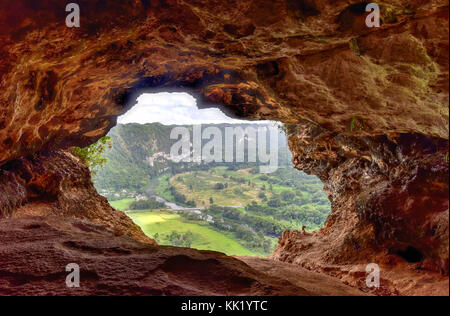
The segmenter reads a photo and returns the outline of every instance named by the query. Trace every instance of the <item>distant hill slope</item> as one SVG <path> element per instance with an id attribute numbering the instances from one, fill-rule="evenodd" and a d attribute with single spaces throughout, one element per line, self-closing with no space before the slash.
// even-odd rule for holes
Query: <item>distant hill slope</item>
<path id="1" fill-rule="evenodd" d="M 112 150 L 107 152 L 104 156 L 109 160 L 103 170 L 99 170 L 95 179 L 95 185 L 99 191 L 118 191 L 124 189 L 142 192 L 149 183 L 150 179 L 169 171 L 174 173 L 199 168 L 208 168 L 213 166 L 224 165 L 219 163 L 211 163 L 206 166 L 202 166 L 192 163 L 175 163 L 170 158 L 170 148 L 178 140 L 170 140 L 170 134 L 173 128 L 178 127 L 186 127 L 192 132 L 192 126 L 169 126 L 156 123 L 142 125 L 140 124 L 129 124 L 119 125 L 112 129 L 108 135 L 113 138 Z M 288 148 L 285 134 L 280 130 L 278 135 L 279 165 L 284 166 L 291 165 L 291 155 Z M 244 128 L 253 127 L 274 126 L 269 124 L 265 125 L 259 124 L 219 124 L 215 125 L 209 124 L 204 124 L 202 128 L 213 126 L 218 127 L 225 136 L 224 130 L 227 126 Z M 238 164 L 242 167 L 251 166 L 258 166 L 253 163 Z M 209 141 L 204 140 L 203 144 Z M 246 142 L 246 151 L 248 143 Z"/>

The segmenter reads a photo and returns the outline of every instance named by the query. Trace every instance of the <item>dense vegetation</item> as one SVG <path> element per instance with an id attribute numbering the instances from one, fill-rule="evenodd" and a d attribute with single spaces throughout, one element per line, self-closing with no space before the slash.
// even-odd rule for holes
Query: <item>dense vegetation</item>
<path id="1" fill-rule="evenodd" d="M 170 244 L 171 245 L 179 247 L 185 247 L 190 248 L 192 244 L 194 238 L 194 234 L 190 231 L 182 233 L 180 233 L 176 231 L 171 231 L 170 233 L 166 234 L 161 234 L 157 233 L 153 235 L 153 237 L 156 241 L 160 243 L 164 240 L 169 240 Z"/>
<path id="2" fill-rule="evenodd" d="M 235 168 L 235 170 L 255 166 L 255 163 L 237 163 L 233 165 L 226 163 L 204 163 L 200 164 L 179 162 L 173 162 L 169 156 L 171 146 L 178 140 L 170 140 L 170 133 L 175 126 L 168 126 L 156 123 L 142 125 L 138 124 L 131 124 L 119 125 L 112 129 L 108 135 L 112 140 L 112 150 L 106 152 L 102 155 L 109 162 L 99 171 L 95 180 L 95 187 L 110 200 L 121 199 L 122 197 L 113 194 L 125 190 L 129 192 L 144 193 L 152 179 L 156 179 L 161 175 L 166 173 L 175 174 L 189 170 L 208 170 L 212 167 L 223 166 Z M 279 164 L 285 166 L 290 165 L 290 155 L 284 134 L 280 132 L 279 137 Z M 222 130 L 229 125 L 224 124 L 206 125 L 202 127 L 215 126 Z M 250 126 L 259 127 L 262 125 L 241 124 L 236 126 L 244 128 Z M 192 133 L 192 126 L 183 126 L 189 129 Z M 249 144 L 245 142 L 245 149 Z"/>
<path id="3" fill-rule="evenodd" d="M 209 222 L 210 226 L 218 231 L 232 234 L 234 238 L 249 249 L 264 253 L 270 253 L 276 245 L 275 240 L 285 230 L 299 230 L 305 225 L 307 230 L 312 231 L 322 227 L 330 210 L 330 204 L 326 195 L 323 191 L 321 182 L 315 177 L 291 169 L 281 168 L 273 174 L 261 175 L 253 169 L 247 169 L 234 171 L 224 167 L 218 167 L 205 171 L 192 171 L 170 176 L 161 177 L 162 186 L 163 190 L 156 190 L 158 195 L 162 194 L 167 200 L 176 201 L 176 196 L 183 195 L 183 200 L 191 199 L 196 201 L 197 206 L 204 207 L 203 216 L 210 216 L 213 220 Z M 204 218 L 191 214 L 187 214 L 183 216 L 189 220 L 204 220 Z"/>
<path id="4" fill-rule="evenodd" d="M 149 213 L 128 213 L 144 230 L 148 235 L 158 240 L 160 244 L 218 250 L 230 254 L 267 255 L 273 251 L 277 244 L 277 239 L 284 230 L 301 230 L 304 225 L 308 231 L 318 230 L 322 226 L 330 211 L 330 204 L 319 179 L 294 169 L 290 165 L 290 157 L 287 153 L 286 142 L 280 142 L 280 152 L 284 154 L 280 159 L 280 166 L 276 172 L 269 174 L 261 174 L 258 165 L 249 163 L 229 164 L 221 163 L 199 164 L 175 163 L 170 160 L 169 154 L 171 142 L 169 138 L 171 127 L 155 124 L 140 125 L 135 124 L 117 126 L 110 134 L 114 140 L 112 151 L 104 155 L 109 160 L 104 169 L 99 171 L 95 184 L 101 193 L 108 197 L 114 207 L 124 210 L 149 210 Z M 154 195 L 176 204 L 178 208 L 171 210 L 163 203 L 156 201 Z M 159 214 L 154 211 L 167 208 Z"/>
<path id="5" fill-rule="evenodd" d="M 151 166 L 148 159 L 158 152 L 169 152 L 170 148 L 169 138 L 170 132 L 170 128 L 160 124 L 149 124 L 145 125 L 133 124 L 126 125 L 119 125 L 111 130 L 108 135 L 113 139 L 112 150 L 103 155 L 109 161 L 102 170 L 99 171 L 95 180 L 95 185 L 99 191 L 106 191 L 105 195 L 109 198 L 113 199 L 113 195 L 107 193 L 117 192 L 122 190 L 135 191 L 142 194 L 149 183 L 149 178 L 160 174 L 161 170 L 168 167 L 170 161 L 155 161 L 153 166 Z"/>
<path id="6" fill-rule="evenodd" d="M 107 149 L 112 149 L 112 138 L 108 136 L 104 136 L 97 141 L 93 144 L 85 148 L 75 147 L 72 148 L 72 153 L 79 157 L 87 167 L 91 169 L 91 174 L 95 177 L 99 169 L 103 168 L 108 161 L 108 159 L 104 156 Z"/>
<path id="7" fill-rule="evenodd" d="M 196 249 L 220 251 L 229 255 L 252 256 L 261 256 L 265 255 L 264 253 L 256 252 L 249 249 L 240 244 L 231 234 L 217 231 L 203 221 L 191 221 L 178 214 L 171 212 L 150 211 L 145 213 L 127 213 L 143 230 L 147 235 L 157 240 L 160 245 L 182 246 L 186 247 L 189 245 L 181 243 L 189 241 L 191 247 Z M 178 235 L 173 234 L 175 231 Z"/>
<path id="8" fill-rule="evenodd" d="M 154 198 L 150 198 L 147 200 L 141 200 L 132 202 L 129 207 L 130 210 L 140 210 L 159 209 L 164 209 L 167 207 L 164 203 L 156 201 Z"/>

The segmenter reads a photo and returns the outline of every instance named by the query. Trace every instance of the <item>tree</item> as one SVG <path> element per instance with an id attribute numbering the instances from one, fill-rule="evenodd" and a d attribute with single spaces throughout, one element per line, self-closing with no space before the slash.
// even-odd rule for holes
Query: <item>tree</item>
<path id="1" fill-rule="evenodd" d="M 216 183 L 214 187 L 215 190 L 223 190 L 225 188 L 224 184 L 220 183 Z"/>
<path id="2" fill-rule="evenodd" d="M 102 157 L 106 150 L 112 148 L 112 143 L 113 139 L 109 136 L 105 136 L 100 138 L 97 142 L 85 148 L 75 147 L 72 148 L 72 153 L 80 158 L 81 160 L 91 171 L 92 176 L 96 177 L 94 176 L 97 174 L 98 168 L 103 168 L 106 163 L 109 162 L 107 158 Z"/>
<path id="3" fill-rule="evenodd" d="M 196 204 L 194 200 L 189 200 L 191 201 L 187 201 L 186 204 L 188 206 L 194 208 L 196 207 Z"/>
<path id="4" fill-rule="evenodd" d="M 135 201 L 131 203 L 129 209 L 132 210 L 139 210 L 158 209 L 162 209 L 167 208 L 165 204 L 163 202 L 159 202 L 154 199 L 155 198 L 151 198 L 147 200 L 145 200 Z"/>
<path id="5" fill-rule="evenodd" d="M 265 239 L 263 243 L 263 248 L 265 252 L 269 252 L 273 250 L 272 247 L 272 243 L 269 239 Z"/>
<path id="6" fill-rule="evenodd" d="M 294 193 L 291 191 L 283 191 L 281 194 L 282 199 L 285 201 L 292 201 L 295 197 L 295 193 Z"/>
<path id="7" fill-rule="evenodd" d="M 276 208 L 281 207 L 281 201 L 277 198 L 272 198 L 268 201 L 268 205 L 271 207 L 275 207 Z"/>
<path id="8" fill-rule="evenodd" d="M 175 202 L 182 204 L 185 204 L 186 202 L 186 196 L 178 192 L 177 191 L 175 187 L 171 186 L 170 188 L 170 192 L 171 192 L 174 198 Z"/>

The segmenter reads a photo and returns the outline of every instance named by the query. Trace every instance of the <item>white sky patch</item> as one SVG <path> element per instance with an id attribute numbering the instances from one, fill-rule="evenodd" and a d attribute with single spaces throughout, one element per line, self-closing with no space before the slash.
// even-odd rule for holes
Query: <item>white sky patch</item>
<path id="1" fill-rule="evenodd" d="M 251 123 L 248 121 L 233 119 L 227 116 L 217 108 L 203 109 L 198 109 L 196 99 L 187 93 L 166 93 L 146 94 L 142 94 L 137 100 L 137 104 L 125 114 L 118 118 L 118 124 L 137 123 L 142 124 L 158 122 L 165 125 L 182 125 L 205 124 L 214 124 L 227 123 L 231 124 L 244 123 Z"/>

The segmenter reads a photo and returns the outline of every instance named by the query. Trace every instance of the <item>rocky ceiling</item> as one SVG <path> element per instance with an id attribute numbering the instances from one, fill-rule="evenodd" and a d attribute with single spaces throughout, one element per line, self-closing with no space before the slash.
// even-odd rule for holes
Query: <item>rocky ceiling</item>
<path id="1" fill-rule="evenodd" d="M 67 173 L 53 171 L 52 192 L 46 189 L 48 182 L 46 159 L 66 164 L 59 149 L 90 144 L 108 132 L 116 123 L 117 116 L 128 110 L 139 92 L 179 90 L 194 93 L 207 106 L 222 106 L 237 116 L 253 119 L 269 119 L 285 122 L 296 167 L 319 176 L 323 180 L 334 209 L 323 230 L 312 236 L 286 232 L 280 240 L 280 247 L 272 257 L 322 271 L 331 265 L 380 258 L 387 265 L 414 264 L 416 268 L 448 274 L 448 135 L 449 131 L 448 0 L 380 1 L 382 24 L 381 28 L 366 28 L 365 2 L 346 0 L 329 1 L 325 0 L 126 0 L 122 1 L 78 0 L 81 10 L 81 28 L 68 28 L 65 24 L 65 3 L 57 0 L 27 1 L 3 0 L 0 9 L 0 164 L 2 168 L 0 196 L 0 214 L 11 216 L 18 207 L 52 196 L 68 196 L 62 191 L 79 183 L 73 177 L 77 166 L 72 166 Z"/>
<path id="2" fill-rule="evenodd" d="M 23 1 L 5 0 L 0 7 L 1 104 L 0 129 L 0 163 L 44 147 L 59 147 L 92 142 L 115 124 L 115 117 L 125 111 L 124 107 L 137 90 L 153 88 L 166 89 L 193 89 L 212 102 L 225 104 L 239 115 L 256 118 L 268 118 L 295 123 L 302 119 L 314 122 L 327 129 L 339 132 L 347 131 L 354 117 L 362 124 L 357 133 L 371 135 L 392 135 L 396 133 L 417 133 L 448 139 L 448 1 L 391 1 L 384 3 L 384 27 L 371 29 L 364 26 L 365 15 L 350 6 L 358 1 L 281 0 L 277 1 L 180 1 L 172 0 L 140 1 L 79 1 L 81 12 L 81 28 L 66 28 L 65 4 L 60 1 Z M 352 50 L 349 44 L 353 39 L 357 44 Z"/>

